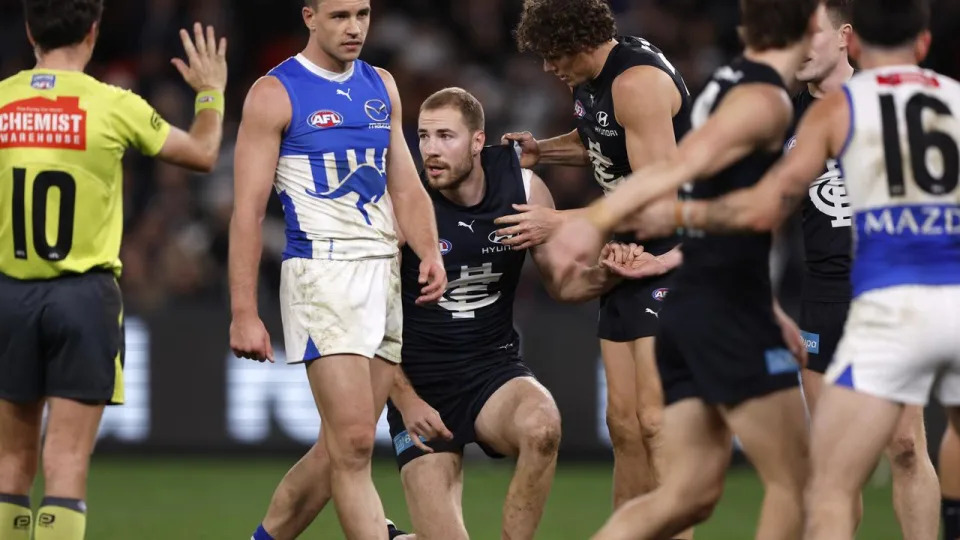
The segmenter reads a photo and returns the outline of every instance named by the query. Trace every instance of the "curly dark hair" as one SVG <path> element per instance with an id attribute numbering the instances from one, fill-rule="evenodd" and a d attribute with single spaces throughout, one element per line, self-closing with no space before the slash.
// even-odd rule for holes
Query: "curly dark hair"
<path id="1" fill-rule="evenodd" d="M 26 23 L 35 42 L 42 52 L 76 44 L 82 41 L 95 22 L 99 22 L 103 11 L 103 0 L 23 0 Z"/>
<path id="2" fill-rule="evenodd" d="M 520 52 L 531 51 L 545 58 L 556 58 L 597 48 L 616 36 L 616 24 L 610 7 L 605 0 L 525 0 L 521 19 L 516 30 L 516 39 Z"/>

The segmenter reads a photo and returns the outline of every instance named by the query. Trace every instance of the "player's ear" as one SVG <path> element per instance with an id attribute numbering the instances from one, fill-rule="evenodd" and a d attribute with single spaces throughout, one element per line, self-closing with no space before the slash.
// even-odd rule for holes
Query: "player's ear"
<path id="1" fill-rule="evenodd" d="M 89 45 L 93 46 L 95 45 L 99 35 L 100 25 L 99 21 L 94 21 L 85 39 L 89 41 Z"/>
<path id="2" fill-rule="evenodd" d="M 846 49 L 849 50 L 850 43 L 853 32 L 852 24 L 846 23 L 841 26 L 839 30 L 838 38 L 840 42 L 839 45 L 842 49 Z"/>
<path id="3" fill-rule="evenodd" d="M 925 29 L 917 38 L 914 45 L 914 50 L 917 61 L 919 63 L 923 62 L 926 58 L 929 52 L 932 39 L 931 31 Z"/>
<path id="4" fill-rule="evenodd" d="M 305 4 L 302 10 L 302 15 L 303 21 L 308 30 L 312 32 L 316 30 L 315 24 L 313 20 L 316 14 L 313 8 Z"/>
<path id="5" fill-rule="evenodd" d="M 474 133 L 473 142 L 473 146 L 472 150 L 475 155 L 480 153 L 485 145 L 486 139 L 485 133 L 483 130 L 479 130 Z"/>

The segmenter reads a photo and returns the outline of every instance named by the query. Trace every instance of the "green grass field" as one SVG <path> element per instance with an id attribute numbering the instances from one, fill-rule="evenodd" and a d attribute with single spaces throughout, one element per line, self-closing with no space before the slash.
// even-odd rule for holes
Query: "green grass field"
<path id="1" fill-rule="evenodd" d="M 247 539 L 261 518 L 275 485 L 295 458 L 232 459 L 198 458 L 152 458 L 142 456 L 127 458 L 96 458 L 93 463 L 88 500 L 90 510 L 87 538 L 92 540 Z M 539 533 L 538 539 L 587 539 L 610 514 L 610 466 L 603 464 L 561 464 Z M 499 539 L 500 508 L 512 471 L 509 466 L 478 461 L 467 463 L 464 498 L 465 521 L 473 539 Z M 721 504 L 710 521 L 698 530 L 697 540 L 743 540 L 752 538 L 761 496 L 759 482 L 750 468 L 732 469 Z M 866 517 L 859 538 L 873 540 L 900 538 L 892 510 L 889 486 L 873 486 L 865 490 Z M 398 475 L 392 462 L 377 461 L 373 473 L 389 516 L 401 526 L 409 525 Z M 330 505 L 302 538 L 343 539 Z"/>

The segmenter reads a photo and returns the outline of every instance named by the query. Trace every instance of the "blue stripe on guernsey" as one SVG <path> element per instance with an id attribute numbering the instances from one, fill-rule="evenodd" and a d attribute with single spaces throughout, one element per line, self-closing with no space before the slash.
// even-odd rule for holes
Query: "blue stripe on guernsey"
<path id="1" fill-rule="evenodd" d="M 960 285 L 960 205 L 908 205 L 875 208 L 859 212 L 855 215 L 856 235 L 855 259 L 851 278 L 855 296 L 874 289 L 903 285 Z"/>
<path id="2" fill-rule="evenodd" d="M 312 245 L 305 233 L 301 228 L 298 219 L 295 206 L 290 196 L 284 191 L 280 191 L 278 195 L 283 208 L 286 227 L 286 233 L 287 243 L 282 256 L 283 260 L 294 258 L 312 258 Z"/>

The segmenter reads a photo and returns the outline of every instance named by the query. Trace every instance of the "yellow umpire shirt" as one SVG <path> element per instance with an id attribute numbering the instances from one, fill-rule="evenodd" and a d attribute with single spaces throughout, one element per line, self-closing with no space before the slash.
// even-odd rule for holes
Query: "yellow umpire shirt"
<path id="1" fill-rule="evenodd" d="M 123 188 L 121 159 L 126 149 L 132 147 L 151 157 L 160 152 L 171 128 L 146 101 L 134 93 L 105 84 L 81 72 L 53 70 L 26 70 L 0 82 L 0 273 L 15 279 L 45 279 L 104 268 L 119 275 L 121 268 L 119 256 L 123 224 Z"/>

